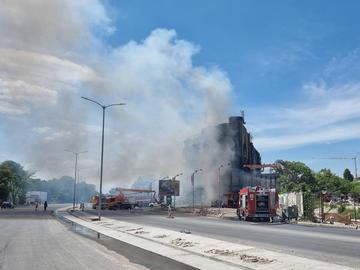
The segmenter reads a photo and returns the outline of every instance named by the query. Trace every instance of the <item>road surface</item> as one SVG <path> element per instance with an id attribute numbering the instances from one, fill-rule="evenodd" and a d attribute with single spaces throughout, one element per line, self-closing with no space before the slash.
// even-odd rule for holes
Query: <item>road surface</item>
<path id="1" fill-rule="evenodd" d="M 191 269 L 181 264 L 152 253 L 147 253 L 140 249 L 126 245 L 118 241 L 103 236 L 99 241 L 94 234 L 80 228 L 64 224 L 55 218 L 51 213 L 51 206 L 47 212 L 42 211 L 35 212 L 33 208 L 10 209 L 0 210 L 0 270 L 47 270 L 51 269 L 72 270 L 105 269 L 109 270 L 114 269 L 134 270 L 143 269 L 170 269 L 174 270 L 185 269 Z"/>
<path id="2" fill-rule="evenodd" d="M 165 212 L 150 212 L 139 209 L 130 213 L 125 210 L 112 211 L 104 210 L 103 215 L 109 217 L 144 225 L 159 227 L 179 231 L 184 229 L 189 230 L 194 234 L 210 237 L 231 242 L 253 246 L 300 256 L 353 267 L 360 268 L 360 231 L 336 228 L 309 227 L 298 225 L 285 224 L 275 225 L 271 224 L 242 222 L 237 220 L 227 220 L 215 218 L 194 216 L 190 215 L 177 213 L 174 219 L 168 219 Z M 96 211 L 89 210 L 96 215 Z"/>

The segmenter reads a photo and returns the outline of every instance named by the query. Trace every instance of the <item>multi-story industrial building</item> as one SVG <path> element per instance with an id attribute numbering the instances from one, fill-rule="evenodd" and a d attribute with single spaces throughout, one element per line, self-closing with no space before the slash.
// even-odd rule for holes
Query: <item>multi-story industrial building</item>
<path id="1" fill-rule="evenodd" d="M 199 135 L 185 141 L 184 152 L 188 167 L 201 168 L 207 171 L 214 171 L 213 174 L 208 173 L 207 177 L 215 179 L 207 179 L 213 183 L 213 187 L 216 191 L 218 182 L 216 178 L 217 168 L 222 165 L 221 172 L 221 194 L 233 193 L 237 194 L 242 187 L 247 186 L 254 186 L 259 185 L 271 187 L 271 178 L 269 182 L 269 174 L 266 178 L 258 171 L 251 171 L 243 165 L 252 164 L 261 164 L 261 157 L 259 153 L 252 142 L 251 134 L 246 130 L 244 117 L 243 113 L 242 116 L 234 116 L 230 117 L 228 123 L 224 123 L 204 129 Z M 222 196 L 221 200 L 226 201 L 226 199 Z"/>

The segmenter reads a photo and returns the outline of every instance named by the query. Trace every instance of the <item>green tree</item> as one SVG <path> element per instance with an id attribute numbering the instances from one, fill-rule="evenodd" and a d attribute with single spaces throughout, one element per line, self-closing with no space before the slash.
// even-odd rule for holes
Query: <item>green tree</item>
<path id="1" fill-rule="evenodd" d="M 282 192 L 303 192 L 304 210 L 304 218 L 308 220 L 313 220 L 314 218 L 315 199 L 314 192 L 317 192 L 317 187 L 316 180 L 314 174 L 311 169 L 302 162 L 290 161 L 285 161 L 281 160 L 276 162 L 281 164 L 281 168 L 278 168 L 277 171 L 279 174 L 279 179 Z"/>
<path id="2" fill-rule="evenodd" d="M 351 173 L 349 169 L 347 168 L 346 168 L 343 173 L 343 178 L 350 181 L 353 181 L 354 177 Z"/>
<path id="3" fill-rule="evenodd" d="M 0 202 L 7 200 L 8 200 L 10 191 L 9 188 L 9 183 L 14 180 L 12 179 L 15 177 L 11 170 L 5 166 L 1 164 L 0 167 Z"/>
<path id="4" fill-rule="evenodd" d="M 313 173 L 311 169 L 302 162 L 292 161 L 285 161 L 281 160 L 276 162 L 279 163 L 283 166 L 276 171 L 279 173 L 279 179 L 281 187 L 281 191 L 284 192 L 308 191 L 312 192 L 316 190 L 316 180 Z"/>
<path id="5" fill-rule="evenodd" d="M 60 203 L 71 202 L 73 201 L 73 195 L 74 179 L 68 176 L 64 176 L 59 179 L 54 179 L 46 181 L 39 179 L 29 179 L 27 186 L 27 191 L 43 191 L 48 193 L 48 202 L 56 202 Z M 87 202 L 91 199 L 89 198 L 96 193 L 95 185 L 84 183 L 86 182 L 79 182 L 77 185 L 77 198 L 79 202 Z"/>
<path id="6" fill-rule="evenodd" d="M 28 179 L 34 174 L 24 170 L 24 169 L 21 165 L 13 161 L 8 160 L 10 161 L 5 161 L 1 164 L 6 167 L 11 171 L 14 176 L 14 177 L 10 179 L 8 183 L 10 199 L 14 204 L 20 203 L 24 203 L 25 201 L 26 187 Z"/>
<path id="7" fill-rule="evenodd" d="M 317 182 L 318 189 L 326 191 L 338 196 L 342 194 L 346 195 L 351 192 L 352 188 L 352 184 L 348 181 L 332 173 L 330 169 L 323 169 L 319 171 L 321 172 L 316 173 L 315 177 Z"/>
<path id="8" fill-rule="evenodd" d="M 360 199 L 360 182 L 356 181 L 357 182 L 352 182 L 351 192 L 353 195 L 356 201 L 357 200 L 359 203 Z"/>

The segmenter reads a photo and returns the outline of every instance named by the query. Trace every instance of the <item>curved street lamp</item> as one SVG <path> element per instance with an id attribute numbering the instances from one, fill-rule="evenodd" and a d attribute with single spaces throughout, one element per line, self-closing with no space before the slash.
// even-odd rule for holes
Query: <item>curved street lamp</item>
<path id="1" fill-rule="evenodd" d="M 117 103 L 106 105 L 104 105 L 94 100 L 82 96 L 81 98 L 82 98 L 88 101 L 92 102 L 96 104 L 102 108 L 103 115 L 102 124 L 102 137 L 101 156 L 101 165 L 100 178 L 99 197 L 99 204 L 98 219 L 100 222 L 101 218 L 102 198 L 102 190 L 103 170 L 103 163 L 104 143 L 104 135 L 105 115 L 105 110 L 110 107 L 113 106 L 119 106 L 126 105 L 126 103 Z"/>
<path id="2" fill-rule="evenodd" d="M 191 175 L 192 192 L 193 193 L 192 196 L 193 194 L 192 198 L 193 196 L 192 201 L 193 211 L 195 210 L 194 203 L 195 200 L 194 199 L 195 196 L 194 187 L 195 174 L 204 170 L 200 169 L 198 169 L 194 171 Z"/>
<path id="3" fill-rule="evenodd" d="M 225 167 L 224 166 L 222 163 L 218 168 L 218 210 L 220 214 L 221 200 L 221 184 L 220 186 L 221 182 L 221 168 Z M 228 166 L 232 166 L 231 165 L 230 161 L 229 163 L 227 163 Z"/>
<path id="4" fill-rule="evenodd" d="M 66 150 L 66 149 L 63 151 L 68 152 L 69 152 L 75 155 L 75 173 L 74 180 L 73 203 L 73 211 L 75 211 L 76 192 L 77 178 L 77 171 L 78 155 L 79 155 L 83 153 L 87 153 L 88 151 L 75 152 L 70 150 Z"/>

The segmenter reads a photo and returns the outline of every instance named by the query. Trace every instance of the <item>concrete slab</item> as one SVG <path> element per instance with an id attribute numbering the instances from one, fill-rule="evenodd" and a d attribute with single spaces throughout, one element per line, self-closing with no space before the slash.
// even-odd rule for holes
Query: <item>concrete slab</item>
<path id="1" fill-rule="evenodd" d="M 93 217 L 83 212 L 81 218 L 73 216 L 67 213 L 63 213 L 64 217 L 81 225 L 105 235 L 138 247 L 149 250 L 178 261 L 195 267 L 201 269 L 222 269 L 226 267 L 228 269 L 285 269 L 301 270 L 305 268 L 310 267 L 315 270 L 326 269 L 332 270 L 339 269 L 355 269 L 352 268 L 324 262 L 257 248 L 245 245 L 241 245 L 191 234 L 185 234 L 180 232 L 148 226 L 140 226 L 137 224 L 102 217 L 102 222 L 96 221 L 90 221 Z"/>

